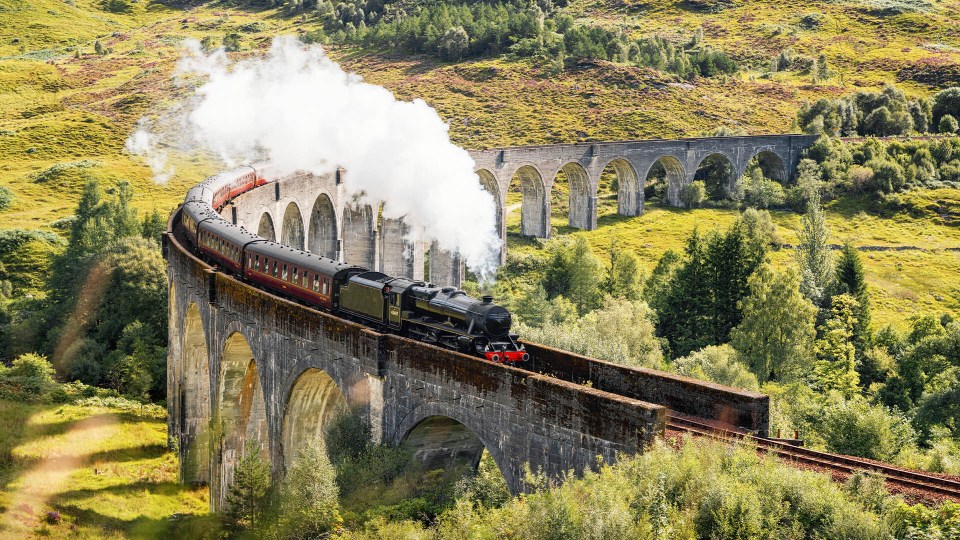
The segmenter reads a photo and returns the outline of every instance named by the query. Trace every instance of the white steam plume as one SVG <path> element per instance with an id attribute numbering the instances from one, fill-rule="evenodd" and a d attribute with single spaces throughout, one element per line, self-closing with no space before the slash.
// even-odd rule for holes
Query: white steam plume
<path id="1" fill-rule="evenodd" d="M 124 147 L 131 153 L 144 156 L 146 162 L 152 171 L 156 182 L 162 184 L 167 183 L 175 171 L 173 166 L 167 163 L 168 156 L 166 151 L 159 148 L 157 137 L 152 131 L 151 121 L 142 118 L 137 124 L 135 132 L 128 137 Z"/>
<path id="2" fill-rule="evenodd" d="M 306 170 L 317 174 L 332 173 L 338 165 L 347 169 L 346 188 L 353 194 L 362 194 L 368 202 L 384 201 L 383 218 L 402 218 L 410 228 L 410 240 L 436 240 L 441 248 L 459 253 L 470 269 L 489 278 L 495 266 L 500 240 L 495 228 L 494 198 L 482 188 L 469 153 L 450 142 L 447 125 L 424 100 L 399 101 L 387 89 L 363 82 L 359 76 L 346 73 L 317 46 L 306 47 L 293 37 L 277 37 L 265 57 L 231 63 L 222 50 L 204 56 L 197 41 L 188 41 L 185 56 L 178 65 L 178 76 L 196 75 L 201 79 L 192 99 L 176 112 L 195 146 L 216 152 L 229 165 L 266 159 L 276 166 L 278 175 Z M 130 139 L 140 138 L 151 145 L 128 143 L 129 148 L 155 148 L 155 141 L 137 132 Z M 184 132 L 169 135 L 179 140 Z"/>

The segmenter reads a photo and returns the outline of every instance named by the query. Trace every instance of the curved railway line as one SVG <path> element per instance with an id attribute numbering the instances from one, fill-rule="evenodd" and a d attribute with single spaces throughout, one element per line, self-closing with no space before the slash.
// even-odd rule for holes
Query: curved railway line
<path id="1" fill-rule="evenodd" d="M 843 478 L 860 471 L 878 473 L 884 477 L 888 488 L 893 492 L 902 494 L 910 498 L 938 501 L 946 499 L 960 502 L 960 481 L 946 477 L 907 469 L 862 458 L 813 450 L 778 440 L 758 437 L 749 433 L 721 428 L 689 417 L 670 412 L 665 426 L 669 430 L 724 441 L 745 441 L 755 444 L 759 452 L 765 452 L 802 467 L 828 472 L 833 476 Z"/>

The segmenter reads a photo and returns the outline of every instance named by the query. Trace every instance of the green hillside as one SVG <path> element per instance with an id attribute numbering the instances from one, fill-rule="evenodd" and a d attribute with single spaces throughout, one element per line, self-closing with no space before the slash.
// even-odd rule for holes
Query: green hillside
<path id="1" fill-rule="evenodd" d="M 960 82 L 960 0 L 508 0 L 395 0 L 222 0 L 0 0 L 0 360 L 35 351 L 51 355 L 50 337 L 63 328 L 73 296 L 86 286 L 82 272 L 92 261 L 132 271 L 116 275 L 141 288 L 120 294 L 145 317 L 164 313 L 164 264 L 158 253 L 159 228 L 140 220 L 154 209 L 167 216 L 190 186 L 223 167 L 212 156 L 166 147 L 177 172 L 167 184 L 156 184 L 143 160 L 124 151 L 124 143 L 140 118 L 154 115 L 186 93 L 172 78 L 184 38 L 195 38 L 209 50 L 226 43 L 234 60 L 261 54 L 279 34 L 322 44 L 341 65 L 405 99 L 423 98 L 449 123 L 453 141 L 468 148 L 606 140 L 700 136 L 714 130 L 753 134 L 800 132 L 796 114 L 804 103 L 897 85 L 914 104 Z M 516 536 L 633 537 L 814 536 L 917 537 L 956 529 L 957 506 L 923 511 L 886 496 L 874 478 L 857 476 L 842 489 L 811 473 L 787 470 L 752 451 L 690 444 L 680 452 L 661 444 L 623 469 L 608 469 L 531 496 L 507 500 L 488 462 L 457 499 L 434 500 L 438 476 L 367 482 L 364 475 L 390 477 L 396 456 L 378 445 L 355 464 L 353 493 L 344 493 L 342 538 L 468 537 L 507 530 Z M 956 338 L 960 313 L 960 188 L 960 141 L 956 153 L 937 157 L 936 166 L 952 172 L 912 190 L 837 190 L 824 205 L 832 243 L 860 245 L 875 331 L 890 324 L 903 334 L 877 332 L 876 348 L 851 352 L 870 360 L 863 388 L 813 387 L 806 381 L 764 383 L 725 345 L 667 368 L 736 385 L 738 374 L 772 397 L 772 424 L 787 431 L 799 430 L 815 446 L 947 473 L 960 471 L 960 441 L 954 408 L 958 387 Z M 164 315 L 153 321 L 115 321 L 123 339 L 86 334 L 74 343 L 94 368 L 110 361 L 110 372 L 81 374 L 114 392 L 69 384 L 53 395 L 27 395 L 17 368 L 0 367 L 0 535 L 95 538 L 184 537 L 219 534 L 220 518 L 209 514 L 206 489 L 178 485 L 175 452 L 166 448 L 164 409 L 115 396 L 163 398 L 166 322 Z M 565 181 L 554 186 L 552 226 L 558 237 L 586 237 L 606 270 L 612 245 L 633 253 L 647 276 L 667 250 L 681 251 L 693 230 L 727 229 L 740 215 L 727 201 L 696 209 L 664 208 L 649 197 L 644 216 L 617 216 L 615 197 L 605 176 L 597 231 L 567 228 Z M 519 236 L 519 194 L 511 193 L 507 218 L 511 273 L 496 286 L 523 288 L 546 271 L 558 245 Z M 99 179 L 103 197 L 72 232 L 80 244 L 106 211 L 124 233 L 60 259 L 84 185 Z M 603 316 L 634 315 L 630 323 L 608 324 L 599 342 L 627 329 L 660 347 L 647 306 L 633 296 L 635 310 L 610 308 Z M 802 214 L 782 206 L 771 213 L 779 244 L 797 244 Z M 551 305 L 557 329 L 597 320 L 597 312 L 579 315 L 568 299 Z M 775 266 L 793 265 L 792 247 L 768 251 Z M 928 147 L 907 158 L 915 170 L 934 159 Z M 120 194 L 133 192 L 137 217 L 128 212 Z M 89 317 L 103 317 L 112 304 L 96 304 Z M 43 368 L 44 384 L 52 387 L 51 369 Z M 120 180 L 130 181 L 132 191 L 115 189 Z M 154 381 L 149 391 L 128 382 Z M 804 358 L 833 358 L 827 350 Z M 484 508 L 484 497 L 503 500 Z"/>

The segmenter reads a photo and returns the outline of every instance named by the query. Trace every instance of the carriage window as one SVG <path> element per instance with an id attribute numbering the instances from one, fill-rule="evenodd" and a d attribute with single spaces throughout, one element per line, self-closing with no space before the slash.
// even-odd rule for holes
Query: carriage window
<path id="1" fill-rule="evenodd" d="M 314 291 L 319 291 L 319 275 L 314 273 L 314 277 L 313 286 Z"/>
<path id="2" fill-rule="evenodd" d="M 276 261 L 273 262 L 272 274 L 275 278 L 277 276 L 278 270 L 278 265 Z"/>
<path id="3" fill-rule="evenodd" d="M 258 254 L 255 258 L 254 266 L 255 270 L 259 271 L 260 269 L 260 258 Z"/>
<path id="4" fill-rule="evenodd" d="M 323 286 L 323 294 L 326 295 L 328 294 L 328 282 L 326 281 L 324 281 Z"/>
<path id="5" fill-rule="evenodd" d="M 283 265 L 282 274 L 282 278 L 283 280 L 287 280 L 288 275 L 288 271 L 287 266 L 286 264 Z"/>
<path id="6" fill-rule="evenodd" d="M 299 269 L 295 267 L 294 269 L 293 267 L 293 282 L 298 285 L 300 285 L 299 275 L 298 270 Z"/>

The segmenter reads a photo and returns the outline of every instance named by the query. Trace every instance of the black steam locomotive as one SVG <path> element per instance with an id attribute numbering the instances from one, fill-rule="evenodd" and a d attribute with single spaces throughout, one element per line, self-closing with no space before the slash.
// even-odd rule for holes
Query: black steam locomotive
<path id="1" fill-rule="evenodd" d="M 361 267 L 340 262 L 266 240 L 224 220 L 218 213 L 227 202 L 238 195 L 266 183 L 263 177 L 263 168 L 246 167 L 210 177 L 190 190 L 182 207 L 182 230 L 185 237 L 203 258 L 246 281 L 342 317 L 360 322 L 381 331 L 394 333 L 482 357 L 497 363 L 514 363 L 526 361 L 529 357 L 515 335 L 510 334 L 511 314 L 488 296 L 479 301 L 452 287 L 439 287 L 419 281 L 393 277 Z"/>

